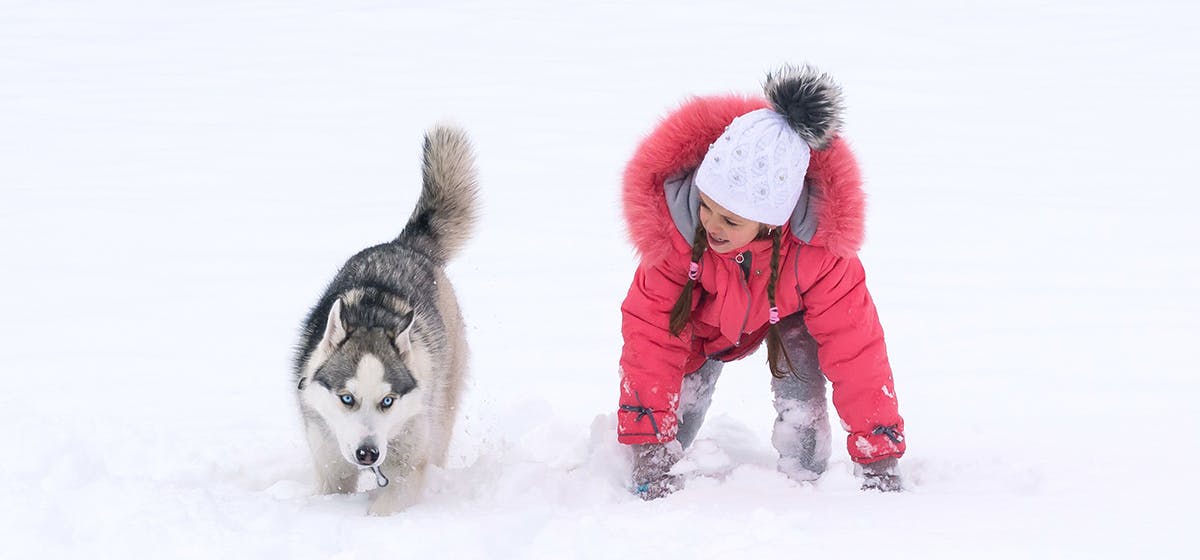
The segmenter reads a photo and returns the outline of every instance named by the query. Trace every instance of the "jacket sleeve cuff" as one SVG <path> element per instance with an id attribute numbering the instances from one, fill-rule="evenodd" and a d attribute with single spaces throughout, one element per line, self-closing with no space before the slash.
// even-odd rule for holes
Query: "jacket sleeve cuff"
<path id="1" fill-rule="evenodd" d="M 868 464 L 887 458 L 900 458 L 906 450 L 905 438 L 901 430 L 893 426 L 880 426 L 869 432 L 853 432 L 848 435 L 847 444 L 850 457 L 855 463 Z"/>
<path id="2" fill-rule="evenodd" d="M 622 405 L 618 413 L 618 442 L 625 444 L 665 443 L 674 440 L 677 432 L 677 422 L 675 414 L 668 411 L 657 411 L 635 406 Z"/>

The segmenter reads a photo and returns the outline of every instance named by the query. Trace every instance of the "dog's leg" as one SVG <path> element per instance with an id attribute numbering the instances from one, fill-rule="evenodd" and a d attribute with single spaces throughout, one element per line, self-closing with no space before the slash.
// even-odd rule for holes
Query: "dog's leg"
<path id="1" fill-rule="evenodd" d="M 369 509 L 369 514 L 377 516 L 387 516 L 406 509 L 419 501 L 423 492 L 426 469 L 426 463 L 416 465 L 396 465 L 392 471 L 402 474 L 392 478 L 389 486 L 376 490 L 376 495 Z"/>
<path id="2" fill-rule="evenodd" d="M 337 449 L 336 440 L 325 429 L 310 422 L 306 422 L 306 433 L 318 478 L 318 491 L 323 494 L 344 493 L 351 493 L 357 491 L 358 470 L 344 459 Z"/>
<path id="3" fill-rule="evenodd" d="M 377 490 L 377 494 L 369 509 L 369 514 L 376 516 L 387 516 L 406 509 L 419 501 L 423 492 L 426 465 L 422 464 L 411 468 L 405 476 L 393 478 L 388 487 Z"/>
<path id="4" fill-rule="evenodd" d="M 426 471 L 428 464 L 427 450 L 411 443 L 397 445 L 393 443 L 393 447 L 389 449 L 389 456 L 382 467 L 384 474 L 390 478 L 390 485 L 374 490 L 374 498 L 369 509 L 370 515 L 383 516 L 390 515 L 408 508 L 420 500 L 423 493 Z M 412 442 L 412 438 L 406 441 Z"/>

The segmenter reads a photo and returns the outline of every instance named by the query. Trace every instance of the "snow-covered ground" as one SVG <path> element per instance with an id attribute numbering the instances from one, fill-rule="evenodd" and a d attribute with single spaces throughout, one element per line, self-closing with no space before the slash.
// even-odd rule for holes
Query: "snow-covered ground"
<path id="1" fill-rule="evenodd" d="M 0 448 L 0 556 L 7 558 L 718 558 L 739 557 L 1002 558 L 1191 557 L 1200 426 L 1195 355 L 1200 319 L 1195 130 L 1200 129 L 1200 8 L 1186 2 L 805 3 L 596 1 L 569 7 L 559 2 L 185 2 L 0 0 Z M 620 303 L 636 263 L 619 212 L 618 183 L 625 160 L 659 117 L 690 94 L 757 91 L 764 72 L 783 62 L 813 62 L 843 83 L 848 104 L 846 133 L 859 154 L 870 197 L 867 245 L 862 254 L 887 335 L 911 449 L 902 463 L 909 490 L 898 495 L 861 494 L 839 442 L 828 474 L 813 486 L 800 486 L 774 471 L 770 397 L 763 353 L 726 367 L 707 423 L 687 462 L 699 473 L 684 492 L 645 504 L 624 489 L 629 461 L 614 436 Z M 420 134 L 442 118 L 469 129 L 479 154 L 485 211 L 475 240 L 451 269 L 469 324 L 473 374 L 447 469 L 435 471 L 424 502 L 391 518 L 366 517 L 366 495 L 320 496 L 299 426 L 288 368 L 299 321 L 347 255 L 396 234 L 417 196 Z"/>

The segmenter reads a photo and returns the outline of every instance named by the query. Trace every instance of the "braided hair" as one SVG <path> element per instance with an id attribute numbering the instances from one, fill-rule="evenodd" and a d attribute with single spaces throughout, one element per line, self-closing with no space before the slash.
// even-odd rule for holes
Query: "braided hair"
<path id="1" fill-rule="evenodd" d="M 772 239 L 771 270 L 767 290 L 770 306 L 771 320 L 766 337 L 766 341 L 768 356 L 768 364 L 774 378 L 785 378 L 787 373 L 796 371 L 788 353 L 784 347 L 778 324 L 778 310 L 776 306 L 776 292 L 779 273 L 779 264 L 781 249 L 781 228 L 774 228 L 769 235 Z M 787 364 L 787 372 L 779 369 L 779 357 L 781 353 Z"/>
<path id="2" fill-rule="evenodd" d="M 702 225 L 698 225 L 696 231 L 692 249 L 691 258 L 692 268 L 689 272 L 689 277 L 680 296 L 671 310 L 669 324 L 669 330 L 673 336 L 679 336 L 690 317 L 693 295 L 693 289 L 698 276 L 697 266 L 704 252 L 708 248 L 707 233 Z"/>

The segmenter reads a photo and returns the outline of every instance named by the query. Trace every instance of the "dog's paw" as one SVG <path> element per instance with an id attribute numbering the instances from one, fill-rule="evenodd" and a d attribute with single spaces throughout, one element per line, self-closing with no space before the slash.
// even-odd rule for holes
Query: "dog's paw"
<path id="1" fill-rule="evenodd" d="M 411 503 L 403 503 L 392 500 L 376 499 L 371 504 L 368 510 L 368 514 L 372 516 L 389 516 L 400 512 L 412 505 Z"/>
<path id="2" fill-rule="evenodd" d="M 399 512 L 406 508 L 397 508 L 390 504 L 381 504 L 377 501 L 372 503 L 368 510 L 368 515 L 378 517 L 384 517 L 393 515 Z"/>
<path id="3" fill-rule="evenodd" d="M 419 492 L 412 488 L 405 488 L 403 484 L 393 483 L 386 488 L 382 488 L 375 492 L 375 496 L 368 510 L 369 515 L 376 516 L 387 516 L 395 514 L 404 510 L 415 504 L 419 498 Z"/>

